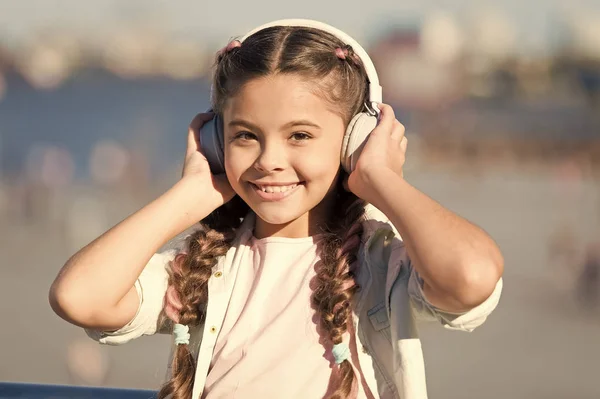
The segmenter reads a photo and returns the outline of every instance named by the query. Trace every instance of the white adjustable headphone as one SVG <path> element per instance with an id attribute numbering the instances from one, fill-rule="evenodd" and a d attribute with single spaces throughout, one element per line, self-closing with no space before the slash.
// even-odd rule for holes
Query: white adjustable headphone
<path id="1" fill-rule="evenodd" d="M 285 19 L 268 23 L 255 28 L 239 40 L 243 42 L 247 38 L 257 32 L 266 28 L 277 26 L 289 26 L 315 28 L 329 33 L 335 36 L 346 44 L 351 46 L 354 52 L 361 60 L 368 78 L 368 89 L 369 97 L 365 107 L 368 111 L 359 113 L 352 118 L 346 130 L 341 151 L 341 163 L 345 171 L 349 174 L 353 170 L 368 136 L 377 124 L 378 106 L 382 101 L 382 91 L 376 71 L 371 59 L 359 43 L 342 31 L 324 23 L 312 20 L 302 19 Z M 208 161 L 212 174 L 220 174 L 225 172 L 224 163 L 224 144 L 222 119 L 218 114 L 213 119 L 202 126 L 200 133 L 200 145 L 204 154 Z"/>

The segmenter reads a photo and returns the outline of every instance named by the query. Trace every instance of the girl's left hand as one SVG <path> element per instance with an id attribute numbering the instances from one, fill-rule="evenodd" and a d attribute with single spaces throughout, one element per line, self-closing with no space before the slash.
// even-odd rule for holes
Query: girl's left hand
<path id="1" fill-rule="evenodd" d="M 399 176 L 403 178 L 403 168 L 407 146 L 407 139 L 405 136 L 405 128 L 395 117 L 394 111 L 390 105 L 384 104 L 380 104 L 381 118 L 379 123 L 369 136 L 365 145 L 360 155 L 355 168 L 348 178 L 347 184 L 347 188 L 359 197 L 368 201 L 366 197 L 369 192 L 369 182 L 384 170 L 390 170 Z"/>

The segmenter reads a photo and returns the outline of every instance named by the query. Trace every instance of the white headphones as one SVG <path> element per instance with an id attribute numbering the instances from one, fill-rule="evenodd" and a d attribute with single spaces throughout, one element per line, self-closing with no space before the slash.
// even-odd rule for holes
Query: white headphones
<path id="1" fill-rule="evenodd" d="M 255 33 L 266 28 L 277 26 L 289 26 L 315 28 L 329 33 L 337 37 L 346 44 L 351 46 L 354 52 L 361 60 L 368 78 L 368 88 L 369 98 L 365 106 L 368 111 L 359 113 L 353 117 L 348 126 L 344 138 L 341 153 L 341 165 L 348 174 L 354 169 L 367 138 L 377 124 L 378 106 L 382 101 L 382 88 L 379 84 L 379 79 L 371 59 L 359 43 L 342 31 L 324 23 L 312 20 L 300 19 L 285 19 L 271 22 L 253 29 L 239 41 L 242 42 Z M 208 161 L 212 174 L 220 174 L 225 172 L 224 163 L 224 145 L 222 120 L 218 114 L 213 119 L 202 126 L 200 133 L 200 145 L 204 154 Z"/>

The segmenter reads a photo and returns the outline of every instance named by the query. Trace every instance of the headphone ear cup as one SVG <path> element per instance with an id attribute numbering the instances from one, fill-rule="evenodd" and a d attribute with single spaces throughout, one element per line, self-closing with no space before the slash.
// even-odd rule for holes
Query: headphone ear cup
<path id="1" fill-rule="evenodd" d="M 225 173 L 224 160 L 224 152 L 222 119 L 217 113 L 211 120 L 207 122 L 201 127 L 199 136 L 201 149 L 209 164 L 211 173 L 215 175 Z"/>
<path id="2" fill-rule="evenodd" d="M 377 125 L 377 117 L 366 113 L 359 113 L 352 119 L 347 128 L 342 145 L 341 158 L 341 162 L 342 166 L 349 175 L 354 169 L 364 146 L 369 135 Z"/>

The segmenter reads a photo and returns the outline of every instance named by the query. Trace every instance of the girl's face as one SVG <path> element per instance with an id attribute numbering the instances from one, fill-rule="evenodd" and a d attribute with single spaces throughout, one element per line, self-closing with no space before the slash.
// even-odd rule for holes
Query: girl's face
<path id="1" fill-rule="evenodd" d="M 223 111 L 226 174 L 232 187 L 257 215 L 255 234 L 259 238 L 270 236 L 302 237 L 317 233 L 316 227 L 326 219 L 330 208 L 340 167 L 340 155 L 345 126 L 343 118 L 332 109 L 330 104 L 311 91 L 311 85 L 298 76 L 280 74 L 249 81 L 238 94 L 228 100 Z"/>

